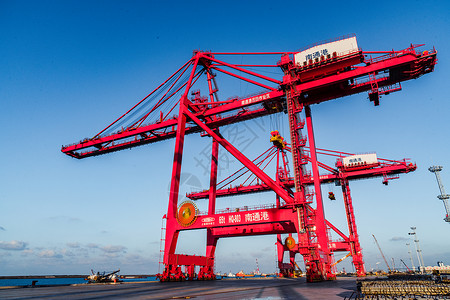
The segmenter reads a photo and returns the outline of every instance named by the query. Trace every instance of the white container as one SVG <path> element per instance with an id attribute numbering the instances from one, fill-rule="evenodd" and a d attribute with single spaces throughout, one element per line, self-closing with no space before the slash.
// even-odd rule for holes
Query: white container
<path id="1" fill-rule="evenodd" d="M 374 152 L 369 154 L 362 154 L 349 156 L 345 157 L 342 159 L 344 167 L 345 168 L 354 168 L 358 167 L 367 166 L 378 165 L 378 161 L 377 156 Z"/>
<path id="2" fill-rule="evenodd" d="M 303 66 L 306 61 L 307 65 L 310 60 L 315 61 L 316 58 L 319 59 L 323 56 L 325 59 L 329 54 L 332 58 L 335 51 L 336 53 L 336 57 L 339 57 L 351 54 L 359 51 L 357 43 L 356 36 L 351 37 L 315 46 L 300 52 L 294 54 L 294 58 L 295 64 Z"/>

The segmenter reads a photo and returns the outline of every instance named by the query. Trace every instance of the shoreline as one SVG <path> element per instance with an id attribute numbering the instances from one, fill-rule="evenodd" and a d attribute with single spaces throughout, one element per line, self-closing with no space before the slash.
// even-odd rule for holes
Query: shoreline
<path id="1" fill-rule="evenodd" d="M 0 276 L 0 280 L 3 279 L 43 279 L 62 278 L 84 278 L 88 276 L 89 275 L 13 275 L 14 276 L 10 275 L 6 276 Z M 143 274 L 145 275 L 121 275 L 121 277 L 128 278 L 138 278 L 153 277 L 157 275 L 147 275 Z"/>

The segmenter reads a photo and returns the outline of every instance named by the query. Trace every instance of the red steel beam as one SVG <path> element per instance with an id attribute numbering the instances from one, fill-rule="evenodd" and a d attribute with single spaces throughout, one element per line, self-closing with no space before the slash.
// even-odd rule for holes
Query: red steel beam
<path id="1" fill-rule="evenodd" d="M 247 74 L 263 79 L 269 81 L 279 84 L 281 84 L 281 81 L 262 75 L 245 69 L 238 67 L 235 65 L 227 63 L 223 61 L 221 61 L 209 56 L 205 56 L 205 58 L 224 66 L 226 66 L 228 67 Z"/>
<path id="2" fill-rule="evenodd" d="M 168 260 L 169 264 L 176 265 L 186 265 L 207 266 L 213 266 L 214 264 L 214 259 L 210 259 L 209 257 L 203 256 L 190 255 L 176 254 L 170 254 Z"/>
<path id="3" fill-rule="evenodd" d="M 390 175 L 408 173 L 416 170 L 417 166 L 415 164 L 404 162 L 401 162 L 390 165 L 382 165 L 371 169 L 348 171 L 344 173 L 319 175 L 320 183 L 331 183 L 344 177 L 349 180 L 353 180 L 366 178 L 379 177 L 385 175 Z M 218 197 L 222 197 L 259 192 L 264 192 L 272 190 L 267 185 L 263 184 L 258 185 L 238 186 L 230 188 L 217 190 L 215 195 Z M 189 198 L 193 200 L 203 199 L 208 197 L 208 190 L 196 193 L 192 193 L 185 195 Z M 291 188 L 294 187 L 294 179 L 289 179 L 285 181 L 281 181 L 281 185 Z M 305 177 L 305 184 L 311 185 L 315 183 L 313 177 Z"/>
<path id="4" fill-rule="evenodd" d="M 127 130 L 122 132 L 89 140 L 81 141 L 80 143 L 68 146 L 63 146 L 61 152 L 78 159 L 117 151 L 169 139 L 175 137 L 178 118 L 174 118 L 158 123 Z M 284 94 L 282 91 L 273 91 L 259 95 L 237 100 L 230 103 L 212 108 L 203 112 L 196 113 L 198 117 L 206 118 L 225 113 L 235 110 L 239 110 L 236 114 L 231 116 L 213 120 L 204 120 L 209 127 L 214 128 L 255 118 L 278 112 L 269 110 L 264 108 L 260 109 L 242 111 L 242 109 L 246 109 L 251 106 L 271 101 L 280 101 Z M 186 134 L 196 133 L 203 130 L 199 127 L 186 125 Z M 85 152 L 80 151 L 85 150 Z"/>
<path id="5" fill-rule="evenodd" d="M 175 228 L 176 231 L 185 230 L 210 229 L 215 238 L 259 235 L 280 234 L 295 233 L 297 224 L 293 220 L 297 220 L 297 212 L 290 208 L 267 208 L 269 209 L 251 210 L 240 210 L 235 212 L 203 215 L 199 215 L 193 223 L 186 227 L 176 223 Z M 340 231 L 330 222 L 327 219 L 325 224 L 343 238 L 343 243 L 348 243 L 348 237 Z M 310 206 L 308 209 L 314 211 Z"/>
<path id="6" fill-rule="evenodd" d="M 434 66 L 437 52 L 430 54 L 429 60 L 422 58 L 413 52 L 409 52 L 401 56 L 392 57 L 367 65 L 355 68 L 355 69 L 307 82 L 298 84 L 297 89 L 303 93 L 311 94 L 307 98 L 303 98 L 302 103 L 309 105 L 323 102 L 329 100 L 370 90 L 371 88 L 370 81 L 363 85 L 351 84 L 347 84 L 356 79 L 367 75 L 371 73 L 381 73 L 386 70 L 398 72 L 389 76 L 386 80 L 379 82 L 379 86 L 388 86 L 400 82 L 416 78 L 425 73 L 419 73 L 418 75 L 408 74 L 407 67 L 412 68 L 416 68 L 415 64 L 420 64 L 420 69 L 428 66 L 431 68 Z M 405 68 L 404 73 L 401 67 Z"/>

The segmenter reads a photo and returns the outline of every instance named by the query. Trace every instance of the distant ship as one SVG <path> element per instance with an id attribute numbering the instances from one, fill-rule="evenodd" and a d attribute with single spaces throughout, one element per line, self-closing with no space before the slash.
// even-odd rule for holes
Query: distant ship
<path id="1" fill-rule="evenodd" d="M 253 277 L 256 275 L 252 274 L 245 274 L 242 269 L 240 272 L 236 273 L 236 277 Z"/>
<path id="2" fill-rule="evenodd" d="M 444 265 L 444 263 L 442 262 L 437 262 L 438 266 L 433 266 L 421 267 L 420 270 L 426 273 L 432 273 L 437 271 L 438 272 L 441 274 L 450 274 L 450 266 L 448 265 Z"/>

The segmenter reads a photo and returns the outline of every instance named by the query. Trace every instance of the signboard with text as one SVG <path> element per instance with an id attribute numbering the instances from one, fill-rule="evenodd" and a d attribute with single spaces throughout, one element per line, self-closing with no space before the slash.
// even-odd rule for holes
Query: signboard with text
<path id="1" fill-rule="evenodd" d="M 203 227 L 229 226 L 232 225 L 241 225 L 255 223 L 270 222 L 275 220 L 272 215 L 272 211 L 268 210 L 262 210 L 260 211 L 247 211 L 216 215 L 212 216 L 200 216 L 199 219 L 200 225 Z"/>

